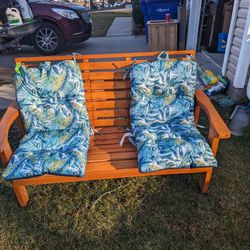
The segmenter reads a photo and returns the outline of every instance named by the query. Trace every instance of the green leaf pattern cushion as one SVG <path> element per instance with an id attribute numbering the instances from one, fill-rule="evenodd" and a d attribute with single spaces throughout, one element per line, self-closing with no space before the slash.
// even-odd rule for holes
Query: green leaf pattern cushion
<path id="1" fill-rule="evenodd" d="M 85 103 L 85 97 L 81 72 L 77 64 L 73 61 L 62 61 L 52 65 L 47 62 L 41 64 L 39 68 L 27 68 L 23 65 L 20 70 L 21 74 L 16 76 L 16 85 L 17 101 L 19 105 L 27 133 L 21 141 L 18 148 L 12 157 L 6 169 L 3 174 L 3 177 L 8 180 L 38 176 L 46 174 L 52 174 L 70 176 L 83 176 L 85 172 L 85 168 L 87 160 L 87 153 L 89 146 L 91 131 L 88 115 Z"/>
<path id="2" fill-rule="evenodd" d="M 194 122 L 194 100 L 196 73 L 196 63 L 191 60 L 179 60 L 169 59 L 167 53 L 163 52 L 159 56 L 157 60 L 153 62 L 146 62 L 134 65 L 131 70 L 131 107 L 130 111 L 132 131 L 137 145 L 139 170 L 142 172 L 148 172 L 171 168 L 183 168 L 213 166 L 217 166 L 217 163 L 210 148 L 205 139 L 196 128 Z"/>

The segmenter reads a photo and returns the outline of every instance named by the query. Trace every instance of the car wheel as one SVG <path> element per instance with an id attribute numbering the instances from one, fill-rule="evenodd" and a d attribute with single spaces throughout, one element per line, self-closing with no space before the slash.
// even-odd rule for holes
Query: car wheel
<path id="1" fill-rule="evenodd" d="M 43 23 L 35 32 L 32 37 L 33 46 L 41 53 L 43 54 L 50 55 L 58 53 L 63 49 L 64 42 L 64 38 L 60 29 L 55 25 L 51 23 L 47 22 L 43 22 Z"/>

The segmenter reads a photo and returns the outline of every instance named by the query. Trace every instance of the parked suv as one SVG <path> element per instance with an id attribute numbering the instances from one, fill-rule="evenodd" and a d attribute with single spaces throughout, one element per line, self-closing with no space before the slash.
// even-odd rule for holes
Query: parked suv
<path id="1" fill-rule="evenodd" d="M 75 4 L 67 2 L 58 2 L 50 0 L 29 0 L 33 12 L 34 18 L 42 20 L 41 26 L 31 36 L 24 39 L 23 43 L 25 44 L 32 45 L 40 52 L 47 55 L 55 54 L 61 51 L 66 43 L 78 43 L 82 42 L 86 40 L 91 36 L 92 30 L 92 21 L 86 7 Z"/>

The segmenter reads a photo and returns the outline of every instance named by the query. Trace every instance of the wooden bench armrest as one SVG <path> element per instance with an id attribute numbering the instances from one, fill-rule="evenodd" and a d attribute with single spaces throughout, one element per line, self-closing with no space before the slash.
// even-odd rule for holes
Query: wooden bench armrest
<path id="1" fill-rule="evenodd" d="M 14 122 L 16 120 L 20 117 L 20 113 L 17 105 L 16 102 L 12 102 L 7 109 L 7 110 L 4 115 L 0 122 L 0 158 L 5 166 L 8 162 L 12 154 L 12 152 L 8 139 L 9 130 L 11 126 Z M 19 121 L 19 123 L 19 128 L 21 125 Z"/>
<path id="2" fill-rule="evenodd" d="M 200 90 L 196 90 L 195 95 L 196 106 L 195 109 L 195 123 L 197 124 L 199 119 L 199 115 L 200 109 L 204 110 L 210 122 L 210 126 L 208 139 L 212 148 L 214 155 L 216 155 L 218 147 L 219 141 L 219 139 L 229 139 L 231 136 L 231 132 L 219 114 L 210 100 L 205 93 Z"/>

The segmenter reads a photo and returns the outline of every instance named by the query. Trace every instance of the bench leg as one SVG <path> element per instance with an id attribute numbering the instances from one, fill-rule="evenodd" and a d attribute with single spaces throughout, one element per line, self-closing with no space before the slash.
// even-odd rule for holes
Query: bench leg
<path id="1" fill-rule="evenodd" d="M 207 172 L 205 172 L 201 179 L 200 184 L 200 189 L 202 193 L 206 193 L 208 191 L 208 187 L 212 176 L 212 170 L 214 169 L 210 168 Z"/>
<path id="2" fill-rule="evenodd" d="M 26 187 L 24 186 L 17 186 L 13 184 L 13 189 L 14 191 L 20 206 L 23 208 L 27 206 L 29 199 L 29 198 Z"/>

